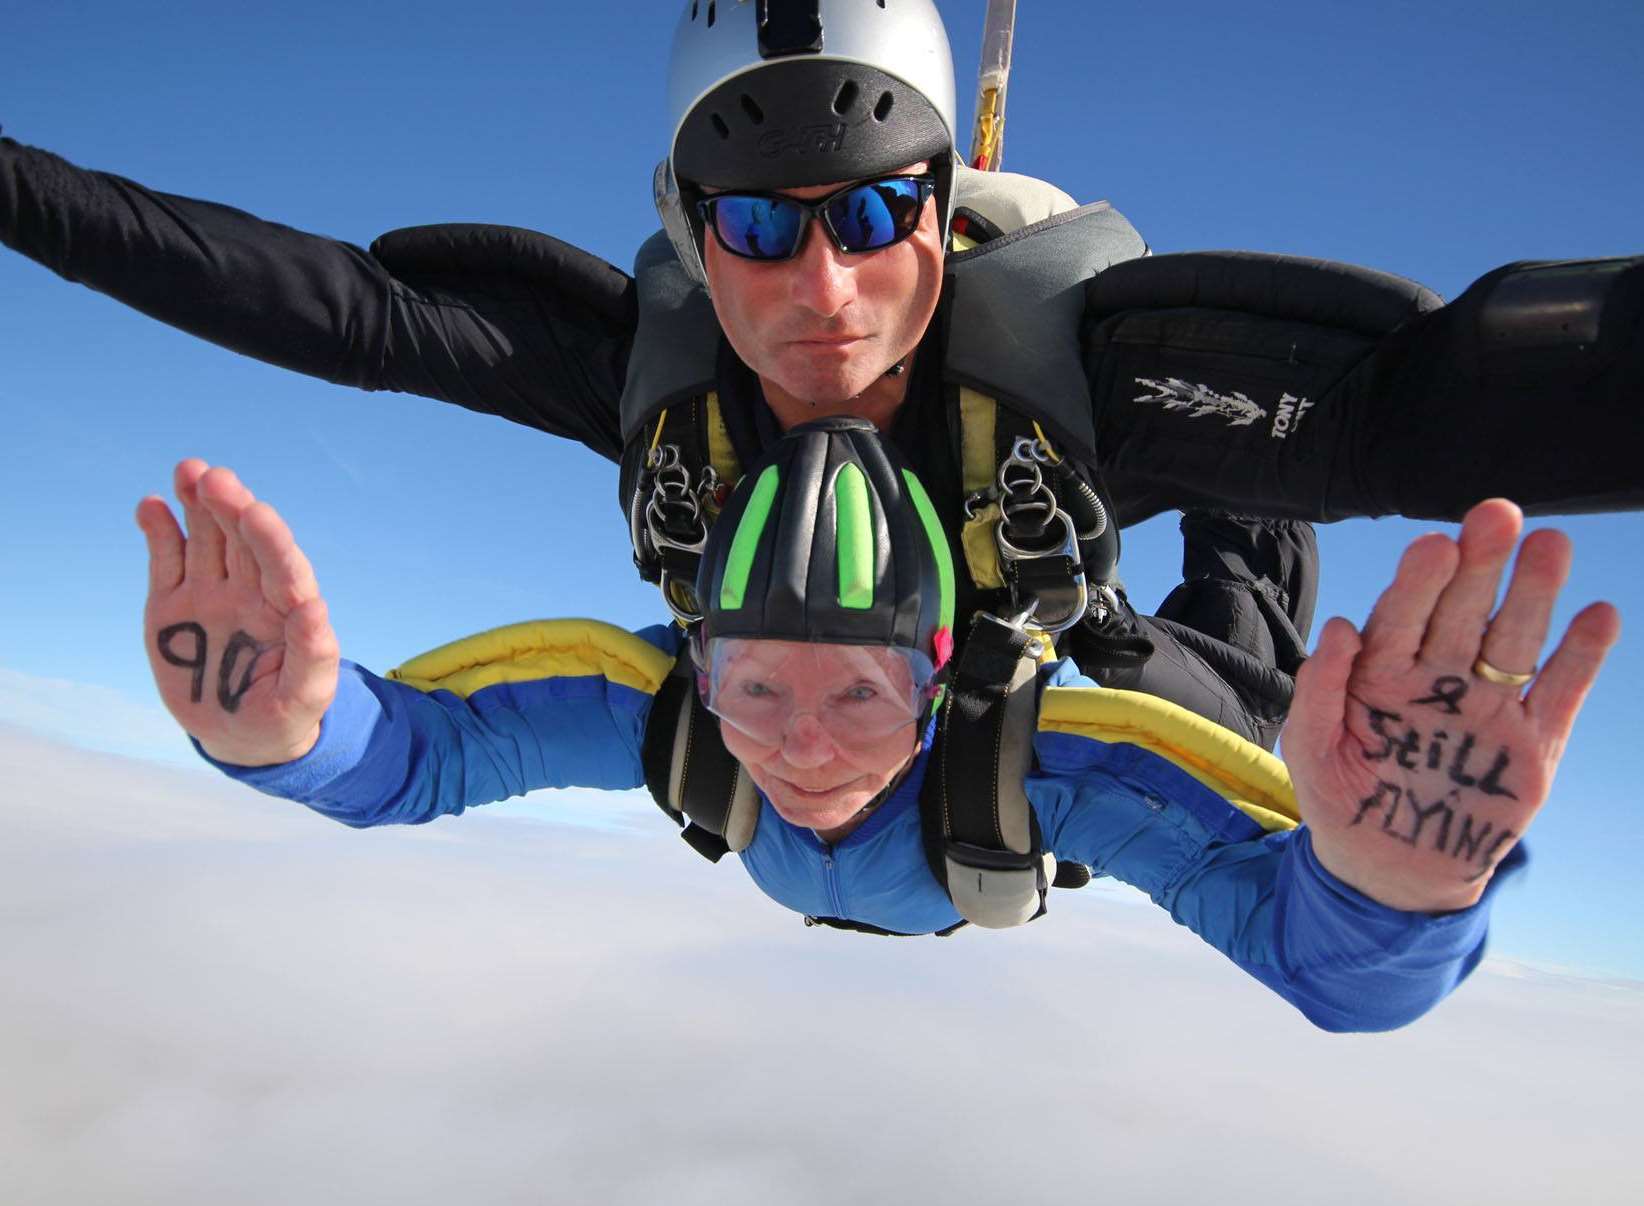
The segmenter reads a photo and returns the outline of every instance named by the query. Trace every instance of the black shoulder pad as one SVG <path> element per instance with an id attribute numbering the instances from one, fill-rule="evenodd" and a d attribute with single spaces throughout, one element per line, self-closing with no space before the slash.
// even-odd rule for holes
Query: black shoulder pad
<path id="1" fill-rule="evenodd" d="M 441 277 L 496 276 L 561 293 L 598 312 L 609 321 L 631 329 L 637 324 L 637 304 L 634 281 L 629 275 L 589 253 L 546 234 L 522 228 L 484 224 L 438 224 L 399 229 L 382 235 L 371 244 L 370 253 L 395 275 L 427 275 Z"/>
<path id="2" fill-rule="evenodd" d="M 1228 310 L 1274 318 L 1311 323 L 1373 337 L 1381 336 L 1415 316 L 1438 308 L 1444 303 L 1438 294 L 1417 283 L 1395 275 L 1344 263 L 1284 255 L 1237 251 L 1212 251 L 1160 255 L 1117 262 L 1095 276 L 1086 288 L 1087 321 L 1095 322 L 1125 310 L 1186 308 Z"/>

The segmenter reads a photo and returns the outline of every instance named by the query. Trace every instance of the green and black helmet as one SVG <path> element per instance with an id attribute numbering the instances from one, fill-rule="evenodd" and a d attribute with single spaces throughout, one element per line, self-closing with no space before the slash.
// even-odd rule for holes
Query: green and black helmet
<path id="1" fill-rule="evenodd" d="M 952 654 L 955 587 L 954 569 L 946 539 L 924 488 L 893 447 L 865 420 L 840 416 L 795 427 L 749 469 L 710 532 L 698 571 L 697 590 L 703 611 L 698 640 L 734 637 L 895 647 L 920 654 L 938 671 Z"/>

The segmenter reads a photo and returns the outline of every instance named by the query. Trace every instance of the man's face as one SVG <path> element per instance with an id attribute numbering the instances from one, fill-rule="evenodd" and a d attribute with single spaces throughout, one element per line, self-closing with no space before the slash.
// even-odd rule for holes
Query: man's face
<path id="1" fill-rule="evenodd" d="M 848 405 L 917 347 L 932 318 L 942 286 L 943 257 L 938 208 L 934 200 L 926 204 L 918 228 L 911 237 L 881 250 L 857 254 L 841 253 L 817 220 L 810 223 L 797 257 L 785 261 L 761 262 L 730 255 L 708 234 L 705 247 L 705 265 L 716 315 L 734 350 L 755 373 L 813 409 L 810 418 L 853 413 Z M 837 191 L 850 181 L 784 191 L 795 199 L 814 200 Z M 929 166 L 923 162 L 904 169 L 905 174 L 922 174 Z"/>
<path id="2" fill-rule="evenodd" d="M 716 654 L 713 695 L 726 748 L 747 770 L 780 816 L 794 825 L 821 831 L 843 826 L 880 794 L 911 759 L 916 741 L 919 698 L 907 660 L 889 649 L 770 640 L 734 641 L 734 652 Z"/>

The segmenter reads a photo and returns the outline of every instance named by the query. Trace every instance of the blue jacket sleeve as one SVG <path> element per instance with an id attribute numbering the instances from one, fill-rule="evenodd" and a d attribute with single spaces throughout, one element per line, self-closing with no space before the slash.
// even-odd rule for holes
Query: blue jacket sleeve
<path id="1" fill-rule="evenodd" d="M 643 785 L 640 753 L 652 696 L 592 674 L 496 684 L 462 697 L 445 690 L 426 692 L 378 677 L 352 663 L 343 662 L 335 701 L 325 714 L 316 746 L 300 760 L 270 767 L 242 768 L 204 757 L 231 777 L 270 794 L 298 801 L 331 818 L 356 827 L 421 822 L 541 788 L 575 786 L 619 790 Z"/>
<path id="2" fill-rule="evenodd" d="M 1372 1031 L 1396 1028 L 1422 1015 L 1464 979 L 1482 958 L 1491 893 L 1523 864 L 1527 856 L 1518 848 L 1499 866 L 1482 901 L 1468 910 L 1444 915 L 1405 913 L 1382 905 L 1340 882 L 1317 861 L 1306 827 L 1270 834 L 1182 769 L 1134 745 L 1103 743 L 1056 733 L 1040 733 L 1038 747 L 1044 777 L 1033 794 L 1048 846 L 1062 859 L 1074 860 L 1135 886 L 1326 1031 Z"/>

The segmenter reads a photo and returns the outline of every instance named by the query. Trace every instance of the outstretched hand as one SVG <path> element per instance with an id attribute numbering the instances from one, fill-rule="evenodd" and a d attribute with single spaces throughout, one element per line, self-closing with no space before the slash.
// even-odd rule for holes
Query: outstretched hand
<path id="1" fill-rule="evenodd" d="M 186 538 L 166 501 L 154 495 L 141 500 L 135 514 L 150 551 L 149 590 L 144 617 L 145 646 L 161 698 L 179 724 L 216 760 L 246 766 L 273 765 L 303 756 L 317 741 L 320 720 L 336 693 L 340 652 L 311 568 L 284 521 L 270 505 L 258 501 L 230 470 L 190 458 L 177 465 L 173 483 L 189 529 Z"/>
<path id="2" fill-rule="evenodd" d="M 1511 849 L 1545 801 L 1576 715 L 1619 631 L 1619 615 L 1609 603 L 1592 604 L 1577 615 L 1545 665 L 1536 670 L 1554 603 L 1571 566 L 1571 544 L 1561 531 L 1541 530 L 1524 538 L 1505 599 L 1491 615 L 1502 574 L 1518 540 L 1523 518 L 1515 505 L 1496 498 L 1471 509 L 1457 541 L 1438 534 L 1423 536 L 1406 548 L 1392 585 L 1381 595 L 1361 635 L 1345 619 L 1331 619 L 1301 671 L 1282 746 L 1317 856 L 1336 877 L 1391 908 L 1435 913 L 1476 903 L 1496 865 Z"/>

